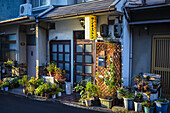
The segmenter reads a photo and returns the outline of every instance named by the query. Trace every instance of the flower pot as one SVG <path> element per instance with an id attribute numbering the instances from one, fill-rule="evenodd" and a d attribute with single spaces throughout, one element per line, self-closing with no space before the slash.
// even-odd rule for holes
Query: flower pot
<path id="1" fill-rule="evenodd" d="M 56 98 L 56 94 L 52 95 L 52 98 L 55 99 Z"/>
<path id="2" fill-rule="evenodd" d="M 156 107 L 149 107 L 151 108 L 145 107 L 144 108 L 145 113 L 154 113 L 154 108 Z"/>
<path id="3" fill-rule="evenodd" d="M 153 85 L 153 89 L 158 89 L 158 85 Z"/>
<path id="4" fill-rule="evenodd" d="M 137 112 L 141 112 L 142 110 L 142 103 L 138 102 L 134 102 L 135 111 Z"/>
<path id="5" fill-rule="evenodd" d="M 99 98 L 101 103 L 101 105 L 102 107 L 110 109 L 113 105 L 113 99 L 109 100 L 110 99 L 105 99 Z"/>
<path id="6" fill-rule="evenodd" d="M 61 97 L 62 95 L 62 93 L 60 92 L 58 92 L 58 96 Z"/>
<path id="7" fill-rule="evenodd" d="M 86 100 L 88 99 L 85 100 L 86 106 L 91 106 L 92 105 L 91 100 Z"/>
<path id="8" fill-rule="evenodd" d="M 3 88 L 6 90 L 4 91 L 8 91 L 8 87 Z"/>
<path id="9" fill-rule="evenodd" d="M 159 113 L 167 113 L 167 112 L 169 101 L 165 103 L 155 101 L 156 105 L 156 112 Z"/>
<path id="10" fill-rule="evenodd" d="M 135 98 L 129 98 L 131 99 L 127 98 L 123 98 L 124 100 L 124 105 L 125 109 L 132 110 L 133 108 L 133 99 Z"/>

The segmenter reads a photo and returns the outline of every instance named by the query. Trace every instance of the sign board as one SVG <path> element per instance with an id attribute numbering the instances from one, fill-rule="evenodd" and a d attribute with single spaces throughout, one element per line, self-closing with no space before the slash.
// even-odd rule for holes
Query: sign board
<path id="1" fill-rule="evenodd" d="M 97 39 L 97 17 L 96 16 L 92 16 L 91 14 L 90 19 L 90 39 L 95 39 L 93 40 Z"/>

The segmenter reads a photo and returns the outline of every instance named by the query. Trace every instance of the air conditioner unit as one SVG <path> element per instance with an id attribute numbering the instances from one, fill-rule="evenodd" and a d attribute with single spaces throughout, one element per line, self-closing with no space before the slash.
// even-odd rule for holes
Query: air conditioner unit
<path id="1" fill-rule="evenodd" d="M 27 3 L 25 4 L 20 5 L 20 16 L 32 15 L 32 4 Z"/>

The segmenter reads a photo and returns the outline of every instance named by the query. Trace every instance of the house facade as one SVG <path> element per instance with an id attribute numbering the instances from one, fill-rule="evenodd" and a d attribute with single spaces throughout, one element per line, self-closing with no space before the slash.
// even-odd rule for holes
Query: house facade
<path id="1" fill-rule="evenodd" d="M 170 55 L 169 57 L 170 49 L 169 42 L 170 38 L 169 33 L 170 35 L 169 26 L 169 15 L 167 15 L 167 12 L 169 12 L 170 8 L 168 5 L 170 2 L 167 0 L 161 0 L 151 1 L 147 0 L 144 2 L 140 2 L 136 0 L 137 3 L 133 2 L 129 3 L 126 4 L 126 10 L 127 14 L 126 17 L 129 23 L 130 27 L 131 34 L 130 39 L 130 48 L 129 50 L 131 58 L 130 65 L 132 78 L 139 74 L 140 72 L 147 73 L 151 73 L 158 74 L 162 76 L 161 80 L 162 88 L 162 97 L 170 98 L 169 97 L 170 82 L 169 84 L 170 79 L 169 77 L 170 67 L 169 69 L 170 64 L 169 59 L 170 61 Z"/>

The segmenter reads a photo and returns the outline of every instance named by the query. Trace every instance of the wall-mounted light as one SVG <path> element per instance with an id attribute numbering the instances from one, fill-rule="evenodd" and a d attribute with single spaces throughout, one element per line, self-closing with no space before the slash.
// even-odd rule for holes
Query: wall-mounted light
<path id="1" fill-rule="evenodd" d="M 85 21 L 86 20 L 82 19 L 80 21 L 81 26 L 84 28 L 85 28 Z"/>

